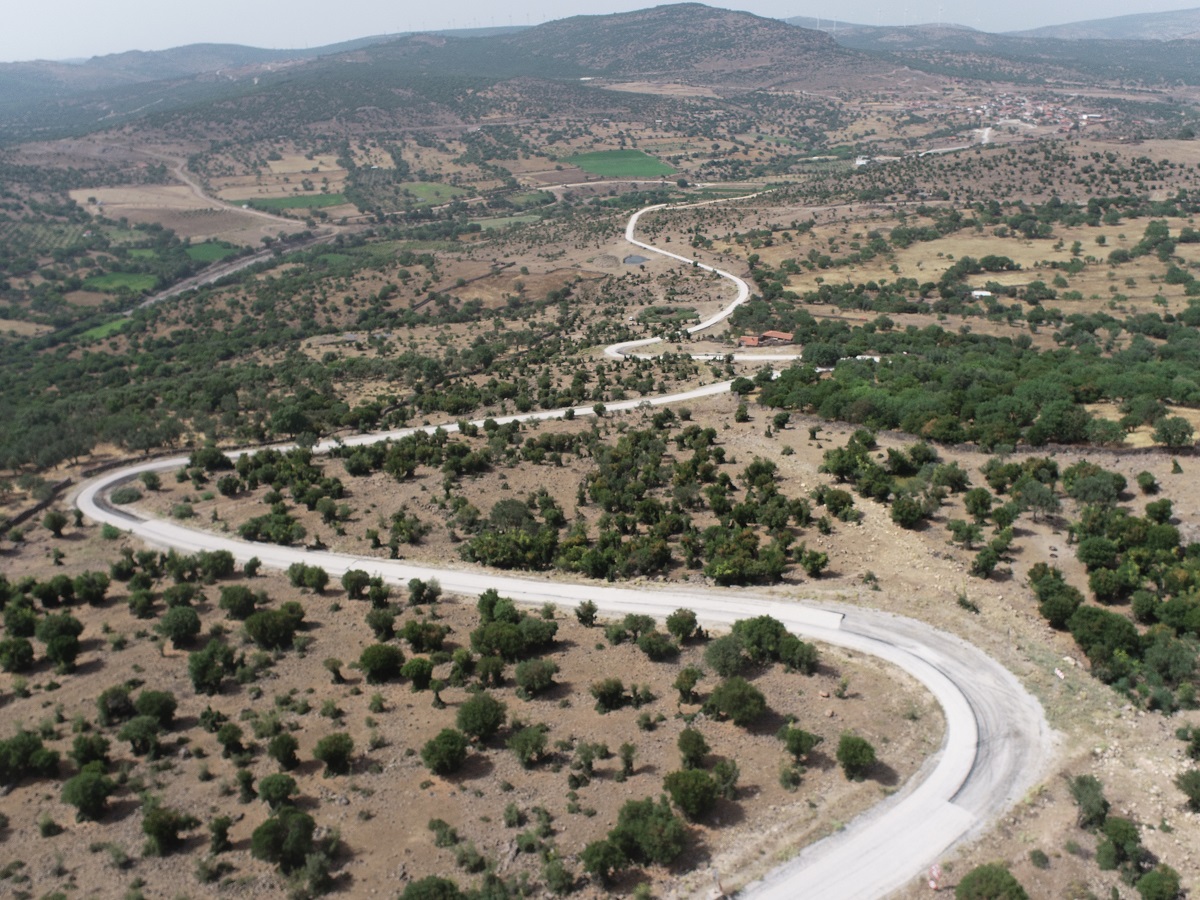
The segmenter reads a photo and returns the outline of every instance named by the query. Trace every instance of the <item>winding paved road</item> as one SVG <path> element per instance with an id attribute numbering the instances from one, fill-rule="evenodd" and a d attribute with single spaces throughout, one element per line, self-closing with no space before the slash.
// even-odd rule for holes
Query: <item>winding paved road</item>
<path id="1" fill-rule="evenodd" d="M 568 608 L 590 599 L 608 615 L 638 612 L 662 618 L 680 606 L 692 608 L 706 625 L 727 625 L 741 618 L 769 613 L 804 637 L 875 656 L 905 670 L 932 693 L 944 711 L 946 729 L 941 747 L 903 788 L 837 833 L 804 849 L 797 857 L 745 889 L 740 896 L 762 900 L 789 900 L 807 896 L 824 900 L 854 900 L 883 897 L 908 883 L 955 845 L 980 834 L 1042 778 L 1054 756 L 1054 740 L 1041 707 L 1012 674 L 973 645 L 923 623 L 877 611 L 804 601 L 783 590 L 763 594 L 735 589 L 632 588 L 503 575 L 466 567 L 428 566 L 328 552 L 245 542 L 160 520 L 147 520 L 112 506 L 104 499 L 111 489 L 147 471 L 166 471 L 187 463 L 183 456 L 131 465 L 106 474 L 80 487 L 74 500 L 92 520 L 114 524 L 150 545 L 190 552 L 225 549 L 241 563 L 256 555 L 267 567 L 284 569 L 295 562 L 320 565 L 335 579 L 353 567 L 401 584 L 412 578 L 437 578 L 447 591 L 473 596 L 491 587 L 524 603 L 552 602 Z M 681 393 L 611 404 L 609 411 L 686 401 L 727 392 L 729 381 Z M 737 298 L 723 312 L 689 330 L 694 332 L 715 325 L 749 297 L 749 285 L 729 272 L 703 266 L 738 286 Z M 632 216 L 625 236 L 636 246 L 692 265 L 694 261 L 636 240 L 634 231 L 641 216 L 659 207 L 649 207 Z M 355 445 L 402 436 L 418 429 L 406 429 L 380 434 L 353 436 L 339 443 Z M 497 422 L 560 418 L 565 409 L 505 417 Z M 606 348 L 610 356 L 657 341 L 650 339 Z M 577 407 L 575 415 L 593 415 L 591 407 Z M 316 448 L 327 451 L 340 442 L 329 441 Z"/>

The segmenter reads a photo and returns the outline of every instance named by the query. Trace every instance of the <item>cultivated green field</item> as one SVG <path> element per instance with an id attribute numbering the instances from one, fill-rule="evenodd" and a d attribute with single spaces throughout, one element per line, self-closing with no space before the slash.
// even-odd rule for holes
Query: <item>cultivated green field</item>
<path id="1" fill-rule="evenodd" d="M 277 198 L 255 199 L 248 201 L 251 206 L 262 209 L 273 210 L 322 208 L 342 205 L 348 202 L 344 194 L 310 194 Z"/>
<path id="2" fill-rule="evenodd" d="M 136 293 L 152 289 L 157 282 L 157 278 L 151 274 L 114 272 L 88 278 L 83 283 L 84 289 L 108 292 L 116 292 L 123 288 Z"/>
<path id="3" fill-rule="evenodd" d="M 546 191 L 529 191 L 511 195 L 508 199 L 517 209 L 526 209 L 532 207 L 548 204 L 554 202 L 555 198 L 553 193 Z"/>
<path id="4" fill-rule="evenodd" d="M 486 230 L 492 230 L 499 229 L 514 225 L 523 224 L 527 224 L 540 221 L 542 217 L 532 214 L 524 214 L 493 218 L 481 219 L 471 219 L 472 224 L 478 224 Z"/>
<path id="5" fill-rule="evenodd" d="M 189 246 L 186 251 L 188 255 L 192 260 L 200 262 L 216 262 L 234 254 L 237 249 L 225 244 L 211 241 Z"/>
<path id="6" fill-rule="evenodd" d="M 469 191 L 449 185 L 433 182 L 415 182 L 402 185 L 404 192 L 412 196 L 421 203 L 431 205 L 451 202 L 455 199 L 468 195 Z"/>
<path id="7" fill-rule="evenodd" d="M 80 340 L 99 340 L 110 336 L 122 330 L 126 323 L 131 320 L 128 318 L 120 318 L 95 327 L 87 331 L 80 335 Z"/>
<path id="8" fill-rule="evenodd" d="M 563 162 L 576 166 L 588 173 L 608 177 L 647 178 L 673 174 L 675 170 L 659 160 L 639 150 L 612 150 L 582 154 L 564 159 Z"/>

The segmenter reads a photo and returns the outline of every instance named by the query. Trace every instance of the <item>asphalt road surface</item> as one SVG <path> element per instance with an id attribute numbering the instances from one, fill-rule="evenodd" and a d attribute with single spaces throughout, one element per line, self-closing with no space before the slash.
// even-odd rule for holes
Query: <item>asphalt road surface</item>
<path id="1" fill-rule="evenodd" d="M 492 588 L 519 601 L 571 608 L 590 599 L 606 614 L 646 613 L 661 619 L 679 607 L 692 608 L 705 626 L 727 626 L 738 619 L 769 614 L 803 637 L 872 655 L 897 666 L 921 682 L 941 705 L 947 726 L 941 747 L 901 789 L 833 835 L 807 847 L 798 856 L 743 890 L 740 896 L 762 900 L 882 898 L 910 882 L 959 843 L 978 836 L 1040 780 L 1053 759 L 1055 740 L 1039 704 L 1010 672 L 973 645 L 923 623 L 877 611 L 806 601 L 790 590 L 762 593 L 739 589 L 683 589 L 666 586 L 630 588 L 535 577 L 516 577 L 464 566 L 432 566 L 241 541 L 162 520 L 145 520 L 106 502 L 107 492 L 147 471 L 166 471 L 187 464 L 186 456 L 134 464 L 108 473 L 80 487 L 74 502 L 91 520 L 113 524 L 152 546 L 186 552 L 226 549 L 241 563 L 257 556 L 266 567 L 284 569 L 296 562 L 322 566 L 335 581 L 349 569 L 361 569 L 402 585 L 412 578 L 437 579 L 447 592 L 473 596 Z M 681 393 L 610 404 L 609 411 L 682 402 L 726 392 L 730 382 L 721 382 Z M 721 313 L 691 330 L 712 327 L 750 296 L 748 284 L 728 272 L 710 269 L 739 286 L 736 300 Z M 692 265 L 693 261 L 637 240 L 633 234 L 638 220 L 650 207 L 632 216 L 626 237 L 637 246 Z M 416 428 L 348 437 L 339 443 L 355 445 L 411 434 Z M 498 422 L 559 418 L 566 409 L 503 417 Z M 594 415 L 592 407 L 577 407 L 575 415 Z M 316 448 L 327 451 L 340 442 L 328 441 Z M 657 339 L 620 345 L 629 349 Z"/>

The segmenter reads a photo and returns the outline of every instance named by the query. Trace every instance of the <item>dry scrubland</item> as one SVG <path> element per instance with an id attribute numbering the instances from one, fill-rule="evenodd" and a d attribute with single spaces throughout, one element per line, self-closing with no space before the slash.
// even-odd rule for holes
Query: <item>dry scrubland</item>
<path id="1" fill-rule="evenodd" d="M 148 897 L 175 892 L 202 896 L 218 889 L 199 880 L 199 864 L 208 857 L 208 823 L 221 814 L 232 816 L 231 849 L 207 861 L 226 891 L 275 891 L 280 880 L 269 865 L 250 857 L 250 835 L 269 815 L 263 800 L 240 801 L 235 773 L 242 767 L 257 781 L 281 769 L 266 751 L 271 736 L 280 730 L 299 739 L 298 806 L 316 819 L 318 836 L 341 835 L 333 875 L 348 892 L 400 890 L 407 880 L 456 869 L 454 849 L 436 849 L 427 821 L 444 819 L 504 876 L 542 877 L 538 856 L 518 851 L 518 835 L 537 824 L 539 806 L 553 817 L 546 840 L 579 875 L 575 854 L 613 825 L 618 807 L 627 800 L 659 796 L 664 775 L 679 768 L 678 736 L 689 719 L 712 748 L 705 765 L 732 759 L 741 771 L 737 794 L 689 830 L 689 848 L 676 866 L 646 871 L 656 892 L 703 890 L 714 870 L 731 886 L 767 867 L 876 802 L 906 780 L 941 741 L 941 713 L 921 688 L 872 660 L 824 647 L 818 674 L 808 677 L 770 666 L 752 678 L 766 696 L 771 713 L 748 730 L 700 714 L 697 703 L 680 703 L 671 683 L 685 665 L 703 666 L 704 643 L 691 641 L 677 661 L 654 663 L 632 644 L 609 647 L 602 627 L 583 628 L 566 608 L 529 614 L 553 616 L 558 638 L 545 656 L 560 667 L 553 688 L 533 699 L 519 699 L 508 666 L 504 684 L 488 692 L 507 705 L 509 721 L 548 725 L 546 759 L 526 770 L 503 744 L 512 728 L 471 751 L 461 772 L 444 778 L 431 774 L 415 751 L 453 720 L 470 692 L 448 685 L 439 692 L 445 709 L 434 708 L 431 691 L 414 692 L 408 680 L 372 686 L 350 665 L 374 639 L 363 619 L 370 603 L 348 599 L 335 585 L 318 594 L 293 587 L 279 574 L 207 585 L 195 605 L 206 630 L 223 627 L 255 673 L 214 696 L 197 693 L 189 680 L 187 653 L 155 635 L 153 619 L 134 617 L 126 603 L 129 585 L 115 583 L 104 605 L 71 609 L 85 625 L 77 670 L 60 675 L 44 664 L 8 683 L 6 722 L 38 733 L 65 756 L 79 734 L 106 734 L 118 784 L 101 822 L 78 822 L 53 781 L 18 786 L 0 802 L 9 823 L 3 856 L 11 884 L 35 895 L 61 890 L 111 897 L 136 884 Z M 120 685 L 173 692 L 179 703 L 174 725 L 162 733 L 157 759 L 134 755 L 129 744 L 96 723 L 99 691 Z M 102 538 L 96 526 L 68 527 L 61 541 L 39 532 L 6 553 L 6 563 L 40 577 L 106 568 L 129 544 Z M 267 654 L 239 637 L 240 624 L 217 607 L 221 590 L 237 583 L 268 594 L 273 607 L 294 600 L 305 608 L 302 649 Z M 144 791 L 198 820 L 177 853 L 162 859 L 144 855 L 140 796 Z M 446 651 L 466 645 L 479 620 L 473 601 L 444 597 L 433 606 L 410 607 L 397 589 L 397 629 L 411 619 L 447 626 Z M 774 731 L 791 716 L 798 726 L 824 737 L 793 792 L 780 787 L 779 772 L 788 757 Z M 875 743 L 881 762 L 864 782 L 847 782 L 832 757 L 842 731 L 855 731 Z M 650 690 L 655 700 L 600 715 L 588 687 L 609 676 Z M 350 774 L 326 778 L 311 754 L 321 737 L 348 732 L 355 744 Z M 244 729 L 245 756 L 230 760 L 199 717 L 211 708 Z M 572 788 L 578 746 L 605 743 L 613 756 L 597 760 L 591 783 Z M 632 775 L 619 779 L 621 743 L 636 747 Z M 327 659 L 341 659 L 343 683 L 332 683 Z M 508 807 L 519 809 L 522 825 L 504 825 Z M 43 820 L 53 820 L 63 832 L 42 837 Z M 697 689 L 704 696 L 718 681 L 710 672 Z M 441 663 L 433 675 L 449 683 L 451 664 Z M 55 548 L 66 553 L 59 568 L 45 559 Z M 579 896 L 607 896 L 593 884 Z M 410 644 L 391 642 L 413 657 Z"/>
<path id="2" fill-rule="evenodd" d="M 859 524 L 837 524 L 829 536 L 810 529 L 802 536 L 808 547 L 829 554 L 829 566 L 819 579 L 805 578 L 797 566 L 771 595 L 871 606 L 918 618 L 965 637 L 1011 668 L 1042 701 L 1060 738 L 1060 761 L 1035 790 L 986 837 L 943 861 L 950 883 L 977 864 L 1003 860 L 1034 896 L 1101 895 L 1120 882 L 1115 873 L 1098 872 L 1094 858 L 1096 837 L 1075 825 L 1077 810 L 1067 788 L 1067 778 L 1090 773 L 1101 779 L 1115 815 L 1127 815 L 1144 824 L 1144 846 L 1189 879 L 1193 877 L 1191 848 L 1200 837 L 1200 817 L 1188 810 L 1172 780 L 1189 767 L 1175 729 L 1200 723 L 1195 711 L 1167 717 L 1134 709 L 1110 689 L 1092 679 L 1071 636 L 1048 628 L 1025 581 L 1031 566 L 1048 560 L 1076 584 L 1087 580 L 1083 566 L 1076 561 L 1063 525 L 1076 514 L 1069 502 L 1061 515 L 1037 522 L 1025 517 L 1019 522 L 1012 559 L 995 579 L 981 582 L 968 574 L 973 554 L 949 542 L 946 522 L 969 517 L 954 497 L 924 529 L 914 533 L 892 523 L 885 506 L 859 499 L 864 518 Z M 389 513 L 403 508 L 434 527 L 417 545 L 400 545 L 403 558 L 436 565 L 456 557 L 461 538 L 442 522 L 440 473 L 423 470 L 402 485 L 382 474 L 353 480 L 335 460 L 325 470 L 346 480 L 353 514 L 339 537 L 317 515 L 296 510 L 303 524 L 333 550 L 388 557 L 388 549 L 372 550 L 365 534 L 370 527 L 385 532 Z M 737 469 L 757 456 L 777 463 L 783 492 L 801 497 L 833 479 L 819 471 L 825 450 L 845 444 L 854 429 L 795 415 L 786 428 L 769 437 L 762 432 L 771 415 L 755 411 L 747 424 L 733 422 L 736 400 L 729 396 L 691 405 L 694 424 L 716 428 Z M 522 466 L 462 483 L 462 494 L 485 513 L 497 501 L 547 489 L 558 499 L 568 517 L 595 521 L 596 508 L 574 506 L 575 487 L 590 466 L 586 458 L 562 467 Z M 1200 527 L 1189 514 L 1200 502 L 1188 460 L 1182 473 L 1173 473 L 1170 457 L 1059 450 L 1052 455 L 1061 468 L 1086 457 L 1126 476 L 1131 485 L 1140 471 L 1152 471 L 1179 513 L 1186 541 L 1200 538 Z M 216 499 L 204 502 L 192 486 L 167 481 L 160 493 L 148 494 L 141 506 L 162 516 L 184 500 L 193 505 L 199 527 L 224 529 L 267 510 L 262 503 Z M 737 854 L 749 838 L 719 829 L 707 835 L 721 860 L 739 859 L 747 874 L 780 857 L 785 842 L 755 857 Z M 896 704 L 888 691 L 867 717 L 880 716 L 875 724 L 913 722 L 916 734 L 932 741 L 927 713 L 911 721 L 908 693 Z M 978 485 L 985 454 L 942 450 L 943 461 L 959 463 Z M 612 431 L 649 426 L 649 413 L 616 417 L 603 427 Z M 585 431 L 591 424 L 580 422 L 528 426 L 529 434 Z M 697 573 L 677 565 L 668 578 L 686 583 L 711 583 Z M 889 753 L 906 729 L 879 742 L 881 760 L 895 766 Z M 908 446 L 912 440 L 892 435 L 880 440 L 880 451 Z M 849 819 L 840 800 L 821 808 L 837 822 Z M 1029 855 L 1034 849 L 1048 854 L 1049 868 L 1034 866 Z M 799 808 L 815 796 L 800 788 Z M 775 810 L 763 814 L 767 823 L 778 822 Z M 765 791 L 775 770 L 759 778 Z M 816 441 L 807 437 L 810 425 L 819 428 Z M 747 836 L 756 833 L 747 809 Z M 832 823 L 823 816 L 813 835 Z M 833 706 L 840 728 L 843 708 Z M 776 827 L 765 825 L 769 843 Z M 813 710 L 824 714 L 825 699 Z M 730 873 L 726 883 L 742 880 Z"/>
<path id="3" fill-rule="evenodd" d="M 30 696 L 18 697 L 16 677 L 3 675 L 6 722 L 38 730 L 65 753 L 102 689 L 131 680 L 175 693 L 181 705 L 159 761 L 134 757 L 127 742 L 112 741 L 121 784 L 102 823 L 75 823 L 55 781 L 27 783 L 0 800 L 10 823 L 0 857 L 15 891 L 112 896 L 139 882 L 146 896 L 217 892 L 193 871 L 207 855 L 209 820 L 232 815 L 226 893 L 276 892 L 281 882 L 270 865 L 250 858 L 249 836 L 268 814 L 263 801 L 239 802 L 234 763 L 198 721 L 207 705 L 239 723 L 256 749 L 243 763 L 256 781 L 276 770 L 254 728 L 295 730 L 303 763 L 293 775 L 320 837 L 341 836 L 333 874 L 347 893 L 395 893 L 408 880 L 437 871 L 472 883 L 425 825 L 442 817 L 503 874 L 541 878 L 541 860 L 517 847 L 540 805 L 552 815 L 550 841 L 577 875 L 579 849 L 609 828 L 622 801 L 656 795 L 679 759 L 675 741 L 694 704 L 680 706 L 670 685 L 681 666 L 701 660 L 702 646 L 690 645 L 677 663 L 651 663 L 631 644 L 609 649 L 600 629 L 583 629 L 565 608 L 556 611 L 558 684 L 545 699 L 520 700 L 510 680 L 494 692 L 523 723 L 547 722 L 552 758 L 526 771 L 498 739 L 471 755 L 460 777 L 434 778 L 412 752 L 448 723 L 468 694 L 458 686 L 443 689 L 444 711 L 404 681 L 375 688 L 348 666 L 371 640 L 363 602 L 347 600 L 336 586 L 311 594 L 273 573 L 245 582 L 278 604 L 294 599 L 306 608 L 305 648 L 260 658 L 261 672 L 211 698 L 194 693 L 184 652 L 165 644 L 126 607 L 127 585 L 114 585 L 107 606 L 75 610 L 85 628 L 79 670 L 59 676 L 44 663 L 27 676 Z M 1066 777 L 1094 773 L 1117 813 L 1139 821 L 1145 846 L 1197 887 L 1200 817 L 1186 809 L 1172 779 L 1189 766 L 1174 730 L 1200 724 L 1194 709 L 1169 717 L 1136 709 L 1090 676 L 1072 638 L 1045 625 L 1025 580 L 1032 565 L 1050 561 L 1075 585 L 1087 582 L 1065 532 L 1078 510 L 1017 525 L 1011 560 L 986 582 L 967 574 L 974 554 L 948 542 L 947 521 L 967 515 L 954 495 L 923 529 L 899 529 L 881 504 L 858 498 L 862 522 L 802 530 L 807 548 L 830 556 L 821 578 L 806 578 L 794 565 L 773 594 L 876 607 L 923 619 L 976 643 L 1012 669 L 1041 698 L 1061 738 L 1057 769 L 994 829 L 944 862 L 951 883 L 976 864 L 1003 860 L 1036 897 L 1133 896 L 1117 874 L 1097 869 L 1095 836 L 1078 828 Z M 547 220 L 505 232 L 389 243 L 377 264 L 334 278 L 278 312 L 290 324 L 313 321 L 327 332 L 298 344 L 312 361 L 388 360 L 408 351 L 440 357 L 518 323 L 532 335 L 505 356 L 511 378 L 541 375 L 563 389 L 576 372 L 630 371 L 600 358 L 597 345 L 653 307 L 691 307 L 704 318 L 728 299 L 726 285 L 659 259 L 628 267 L 621 232 L 628 210 L 598 208 L 572 221 Z M 853 264 L 838 260 L 898 225 L 929 226 L 940 211 L 994 198 L 1086 200 L 1095 190 L 1004 146 L 930 160 L 910 185 L 903 161 L 861 174 L 861 184 L 890 188 L 870 201 L 820 189 L 824 176 L 812 167 L 762 178 L 800 184 L 752 202 L 646 217 L 643 231 L 660 245 L 747 276 L 753 269 L 826 254 L 833 264 L 788 274 L 783 287 L 802 295 L 826 285 L 907 278 L 935 282 L 963 256 L 1005 255 L 1021 269 L 970 276 L 970 286 L 1053 284 L 1060 314 L 1179 314 L 1189 305 L 1184 286 L 1164 283 L 1162 264 L 1151 256 L 1110 265 L 1108 253 L 1137 245 L 1147 219 L 1055 228 L 1054 238 L 1031 240 L 991 227 L 962 230 Z M 694 721 L 718 757 L 734 759 L 742 770 L 739 795 L 698 826 L 682 865 L 647 875 L 656 895 L 707 891 L 714 867 L 727 887 L 742 882 L 897 789 L 939 745 L 941 714 L 917 688 L 869 661 L 826 649 L 822 671 L 810 678 L 774 669 L 755 678 L 773 709 L 769 725 L 747 731 L 701 716 Z M 767 164 L 781 153 L 779 135 L 748 132 L 688 138 L 647 118 L 596 123 L 585 134 L 574 120 L 550 143 L 533 140 L 504 164 L 526 190 L 549 187 L 560 201 L 610 200 L 621 191 L 558 160 L 635 141 L 695 180 L 728 155 Z M 315 512 L 294 509 L 309 534 L 335 550 L 382 555 L 365 533 L 404 507 L 432 527 L 404 556 L 427 562 L 455 561 L 463 536 L 448 520 L 439 471 L 423 470 L 401 484 L 383 474 L 353 479 L 332 459 L 324 469 L 347 482 L 350 516 L 338 533 Z M 738 423 L 736 397 L 693 403 L 692 422 L 716 430 L 733 472 L 760 456 L 777 464 L 783 492 L 799 498 L 833 479 L 818 471 L 826 450 L 845 444 L 854 429 L 799 413 L 767 436 L 773 412 L 751 405 L 748 421 Z M 280 141 L 204 154 L 193 173 L 209 195 L 232 203 L 342 192 L 349 172 L 330 148 Z M 251 245 L 288 228 L 173 184 L 143 184 L 72 191 L 82 207 L 94 195 L 108 217 L 161 224 L 197 241 L 212 236 Z M 355 141 L 354 164 L 387 173 L 401 160 L 422 181 L 474 195 L 501 183 L 463 155 L 468 145 L 449 129 L 390 152 L 382 141 Z M 55 541 L 41 528 L 2 550 L 9 580 L 106 569 L 124 545 L 85 524 Z M 517 466 L 462 480 L 458 492 L 485 514 L 498 501 L 546 489 L 573 520 L 599 526 L 595 505 L 578 507 L 575 490 L 592 463 L 585 457 L 553 466 Z M 1061 469 L 1084 456 L 1133 479 L 1148 469 L 1171 500 L 1185 542 L 1200 539 L 1194 456 L 1174 472 L 1168 454 L 1053 450 Z M 938 326 L 1055 347 L 1061 316 L 1037 326 L 979 303 L 950 312 L 934 309 L 936 293 L 916 311 L 888 313 L 894 328 Z M 231 529 L 266 510 L 262 489 L 232 500 L 169 478 L 139 506 L 160 515 L 189 504 L 198 528 Z M 1070 145 L 1074 160 L 1111 152 L 1125 167 L 1142 156 L 1187 165 L 1150 183 L 1119 179 L 1108 187 L 1163 197 L 1195 184 L 1196 143 L 1170 140 L 1123 147 L 1084 139 Z M 399 318 L 439 290 L 454 308 L 529 310 L 509 324 L 479 319 L 362 329 L 357 316 L 387 285 L 396 288 L 381 306 Z M 179 856 L 143 859 L 139 791 L 147 790 L 198 819 Z M 848 144 L 871 130 L 885 152 L 934 131 L 941 123 L 900 124 L 895 112 L 873 101 L 828 136 Z M 791 714 L 825 739 L 794 794 L 780 787 L 778 725 Z M 575 747 L 596 741 L 637 746 L 633 776 L 617 782 L 618 758 L 599 761 L 593 781 L 567 796 Z M 830 759 L 842 729 L 871 738 L 883 764 L 865 783 L 847 783 Z M 609 674 L 650 687 L 654 702 L 602 716 L 593 710 L 589 684 Z M 434 613 L 451 629 L 447 646 L 466 645 L 477 620 L 472 603 L 449 598 L 432 608 L 408 609 L 398 589 L 399 622 Z M 650 367 L 652 386 L 679 389 L 759 368 L 681 363 Z M 317 740 L 339 730 L 356 743 L 352 774 L 325 779 L 311 755 Z M 408 396 L 408 386 L 375 375 L 328 387 L 349 403 Z M 165 340 L 196 323 L 205 305 L 167 306 L 138 341 Z M 349 207 L 280 211 L 300 226 L 307 215 L 352 237 L 361 230 Z M 256 654 L 217 605 L 219 584 L 197 605 L 205 630 L 220 624 L 249 660 Z M 562 335 L 579 343 L 567 358 L 522 369 L 522 353 Z M 876 319 L 875 311 L 808 303 L 814 317 L 854 327 Z M 217 290 L 204 304 L 243 312 L 254 303 L 249 289 L 234 286 Z M 732 328 L 669 349 L 728 352 L 738 329 Z M 604 440 L 651 424 L 647 413 L 604 418 Z M 687 86 L 625 83 L 615 90 L 665 96 L 708 96 Z M 433 194 L 413 187 L 381 197 L 396 208 L 429 208 Z M 41 159 L 86 160 L 100 151 L 87 141 L 41 152 Z M 981 451 L 938 448 L 980 484 Z M 292 348 L 267 345 L 250 355 L 265 367 L 283 363 Z M 581 433 L 590 421 L 529 426 L 526 434 Z M 436 255 L 436 270 L 391 261 L 404 250 Z M 483 385 L 496 374 L 469 369 L 450 376 L 457 385 Z M 696 583 L 706 579 L 677 562 L 660 579 Z M 539 302 L 548 292 L 573 289 L 566 311 Z M 115 354 L 136 348 L 118 333 L 99 349 Z M 1124 448 L 1150 445 L 1150 426 L 1128 434 Z M 43 838 L 36 823 L 45 814 L 66 830 Z M 334 684 L 324 662 L 340 658 L 346 683 Z M 996 135 L 1024 155 L 1020 128 Z M 260 285 L 293 271 L 286 264 L 256 277 Z M 503 822 L 510 803 L 527 819 L 517 828 Z M 1185 263 L 1200 262 L 1195 244 L 1176 248 Z M 454 419 L 436 410 L 412 415 L 413 422 Z M 652 731 L 638 728 L 643 712 L 664 717 Z M 507 403 L 472 411 L 471 417 L 513 411 Z M 879 452 L 914 440 L 885 434 Z M 959 91 L 946 96 L 962 107 L 980 98 Z M 1131 341 L 1122 333 L 1101 350 L 1111 354 Z M 169 153 L 180 161 L 199 148 L 174 146 Z M 1172 234 L 1195 221 L 1168 216 Z M 126 454 L 103 443 L 94 458 Z M 1120 412 L 1098 404 L 1091 409 L 1116 421 Z M 1050 267 L 1083 260 L 1075 274 Z M 1169 408 L 1199 425 L 1195 410 Z M 1013 296 L 998 303 L 1030 310 Z"/>

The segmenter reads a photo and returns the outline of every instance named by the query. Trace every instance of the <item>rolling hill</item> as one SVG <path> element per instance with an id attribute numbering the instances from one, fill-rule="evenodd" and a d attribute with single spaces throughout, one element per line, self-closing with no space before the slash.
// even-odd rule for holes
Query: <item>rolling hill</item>
<path id="1" fill-rule="evenodd" d="M 1200 8 L 1151 13 L 1140 13 L 1102 19 L 1063 24 L 1022 31 L 1011 32 L 1012 36 L 1069 40 L 1140 40 L 1167 41 L 1185 39 L 1200 39 Z"/>
<path id="2" fill-rule="evenodd" d="M 748 90 L 799 82 L 837 84 L 847 75 L 878 75 L 894 66 L 845 48 L 825 34 L 754 15 L 687 3 L 616 15 L 574 17 L 526 29 L 496 29 L 476 38 L 444 34 L 405 35 L 395 39 L 366 39 L 351 46 L 316 48 L 303 57 L 252 48 L 199 45 L 157 54 L 128 53 L 92 61 L 77 69 L 61 63 L 43 64 L 43 69 L 0 68 L 0 140 L 14 141 L 72 133 L 146 117 L 159 126 L 171 122 L 193 130 L 217 124 L 243 134 L 347 118 L 388 119 L 403 110 L 407 121 L 431 126 L 474 119 L 489 105 L 482 92 L 515 80 L 554 86 L 557 102 L 571 104 L 583 77 L 687 81 L 723 90 Z"/>

